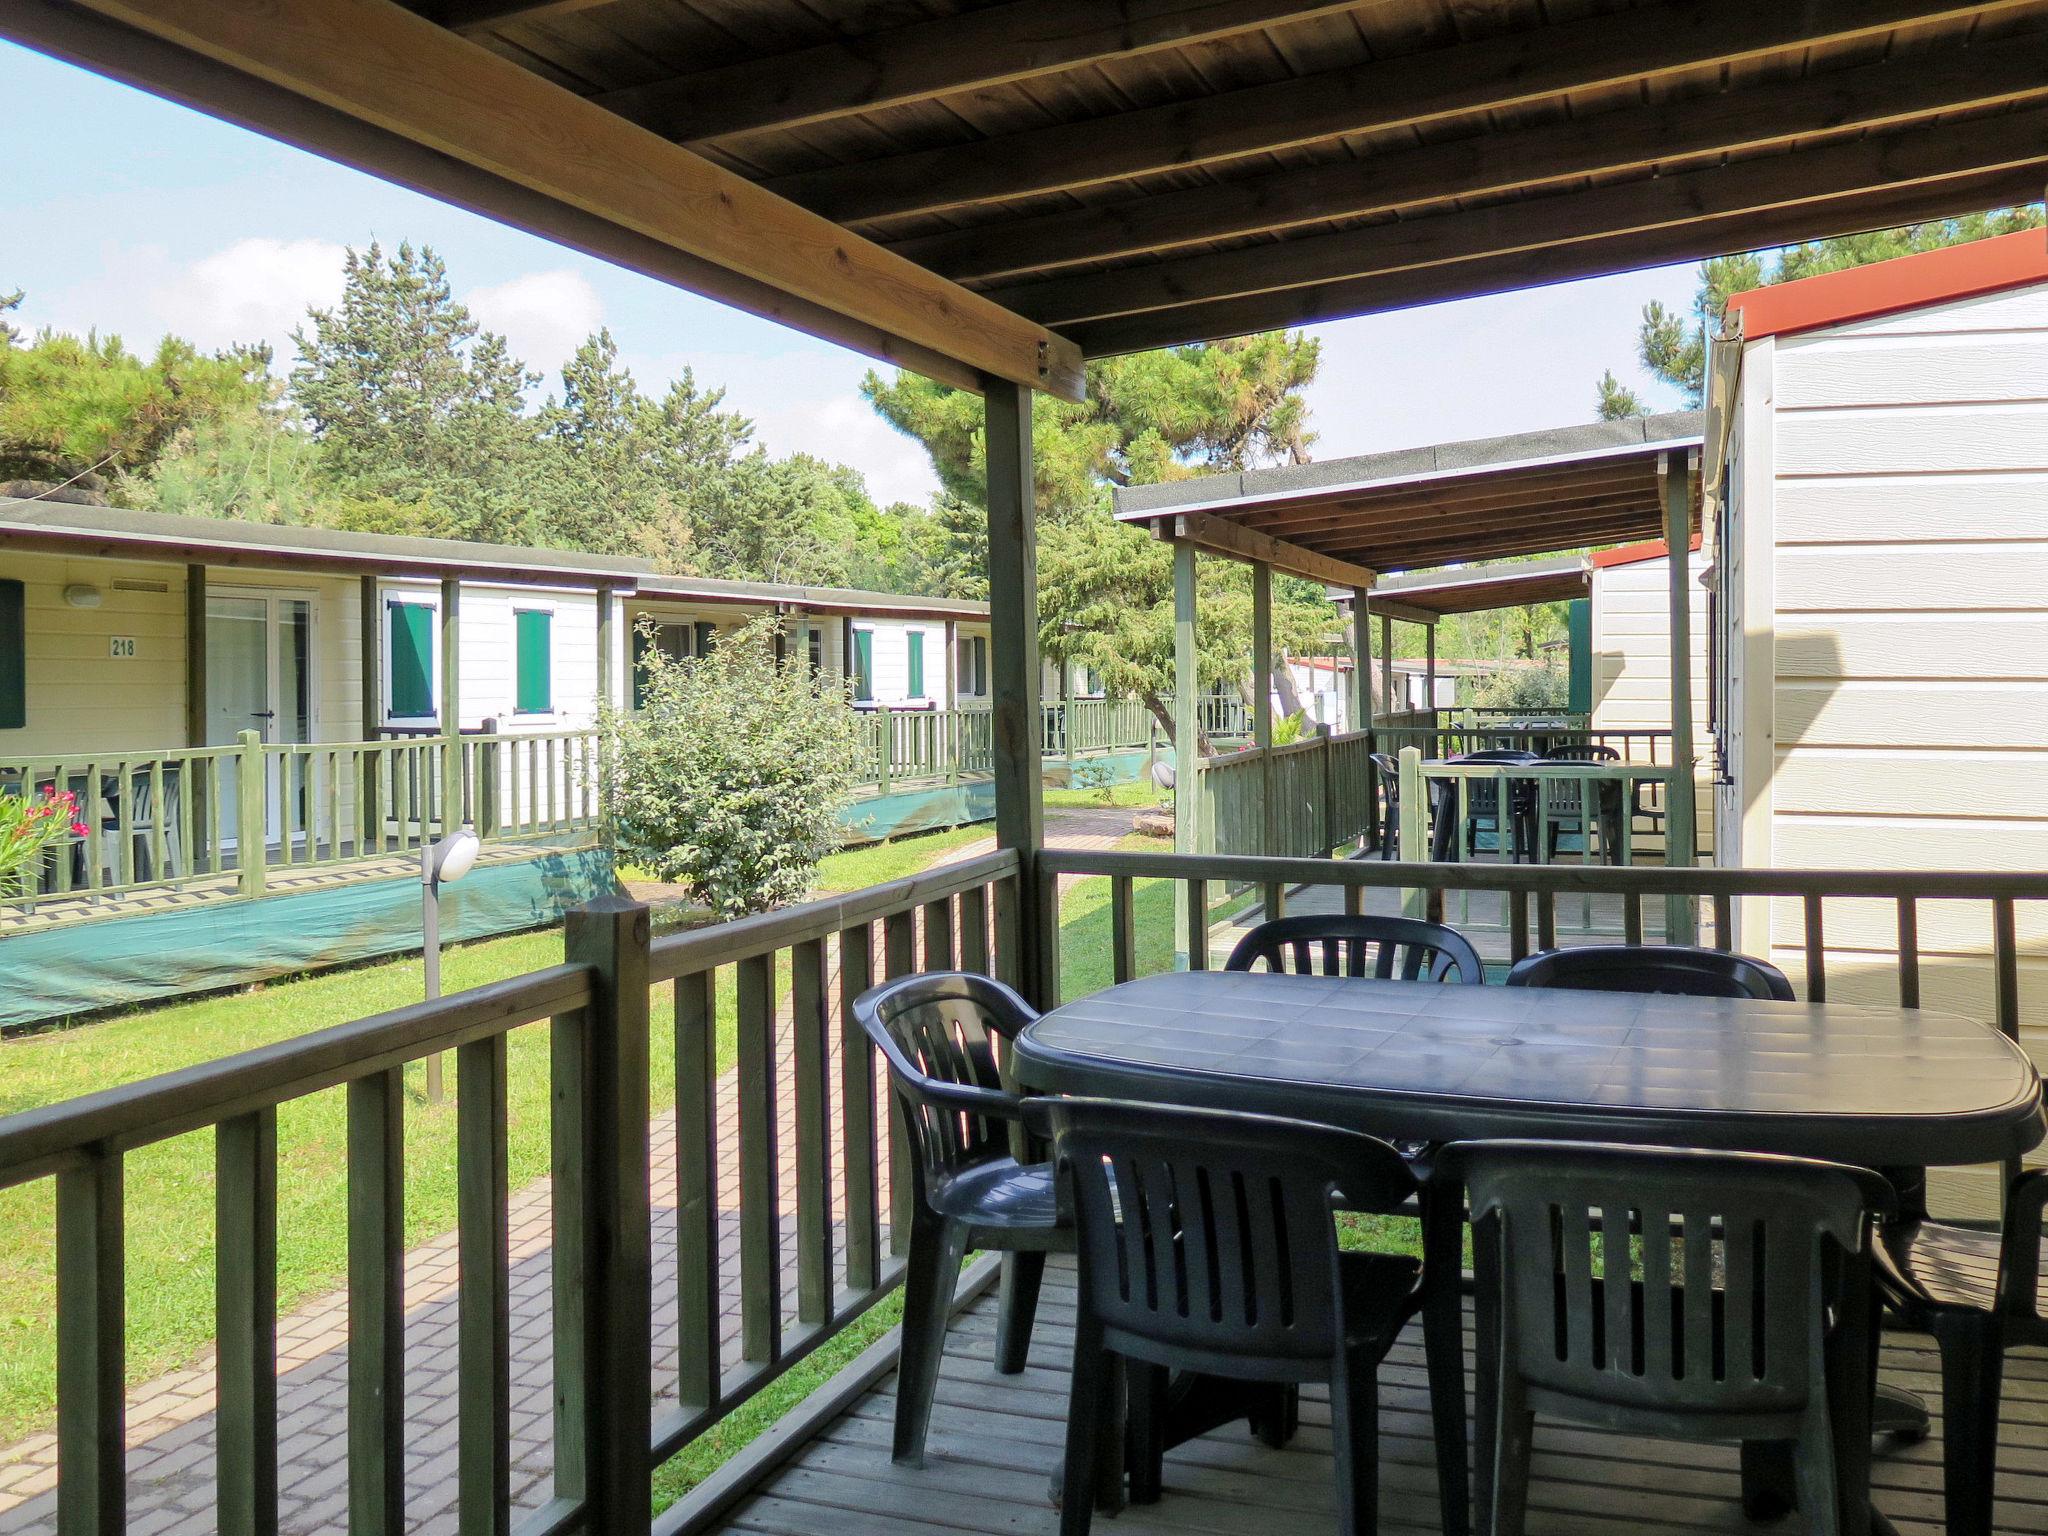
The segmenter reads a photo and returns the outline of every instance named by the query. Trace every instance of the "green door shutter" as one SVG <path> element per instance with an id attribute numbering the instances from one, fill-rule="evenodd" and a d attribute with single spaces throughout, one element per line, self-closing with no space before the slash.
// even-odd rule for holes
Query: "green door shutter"
<path id="1" fill-rule="evenodd" d="M 911 632 L 907 634 L 908 654 L 908 679 L 907 694 L 909 698 L 916 699 L 924 697 L 924 656 L 923 645 L 924 637 L 921 632 Z"/>
<path id="2" fill-rule="evenodd" d="M 1567 612 L 1569 670 L 1568 675 L 1568 710 L 1575 713 L 1590 714 L 1593 706 L 1592 654 L 1590 601 L 1585 598 L 1569 601 Z"/>
<path id="3" fill-rule="evenodd" d="M 647 657 L 650 646 L 649 635 L 644 627 L 636 626 L 631 632 L 631 663 L 632 675 L 631 708 L 638 710 L 645 708 Z"/>
<path id="4" fill-rule="evenodd" d="M 551 613 L 539 610 L 515 610 L 516 666 L 515 709 L 517 713 L 548 713 L 552 711 Z"/>
<path id="5" fill-rule="evenodd" d="M 857 700 L 869 701 L 873 700 L 873 634 L 871 630 L 855 629 L 854 634 L 855 655 L 854 672 L 855 696 Z"/>
<path id="6" fill-rule="evenodd" d="M 434 610 L 423 603 L 392 601 L 387 604 L 389 652 L 391 679 L 389 713 L 392 718 L 427 718 L 435 713 L 432 677 Z"/>
<path id="7" fill-rule="evenodd" d="M 21 580 L 0 580 L 0 729 L 21 729 L 26 725 L 25 588 Z"/>

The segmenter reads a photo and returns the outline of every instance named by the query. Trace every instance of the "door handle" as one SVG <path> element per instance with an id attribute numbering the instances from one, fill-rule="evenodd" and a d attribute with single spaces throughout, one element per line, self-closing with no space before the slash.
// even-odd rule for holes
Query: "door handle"
<path id="1" fill-rule="evenodd" d="M 274 719 L 276 715 L 275 710 L 266 710 L 260 711 L 250 712 L 250 717 L 254 718 L 267 720 Z"/>

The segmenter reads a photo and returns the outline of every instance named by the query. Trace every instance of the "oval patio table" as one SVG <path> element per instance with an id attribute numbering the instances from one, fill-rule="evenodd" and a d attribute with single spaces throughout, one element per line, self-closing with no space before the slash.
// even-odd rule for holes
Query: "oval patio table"
<path id="1" fill-rule="evenodd" d="M 1538 1138 L 1691 1146 L 1822 1158 L 1894 1171 L 2006 1161 L 2035 1146 L 2046 1132 L 2040 1080 L 2025 1053 L 1993 1028 L 1953 1014 L 1879 1006 L 1435 984 L 1266 973 L 1169 973 L 1121 984 L 1046 1013 L 1016 1039 L 1012 1070 L 1028 1090 L 1263 1112 L 1344 1126 L 1396 1141 Z M 1455 1380 L 1462 1420 L 1462 1303 L 1451 1288 L 1440 1286 L 1425 1319 L 1433 1392 Z M 1432 1253 L 1457 1255 L 1462 1204 L 1436 1191 L 1426 1240 Z M 1869 1436 L 1845 1432 L 1844 1486 L 1867 1486 Z M 1768 1504 L 1777 1469 L 1763 1454 L 1745 1460 L 1752 1499 Z M 1456 1491 L 1465 1483 L 1464 1446 L 1439 1445 L 1440 1468 Z"/>

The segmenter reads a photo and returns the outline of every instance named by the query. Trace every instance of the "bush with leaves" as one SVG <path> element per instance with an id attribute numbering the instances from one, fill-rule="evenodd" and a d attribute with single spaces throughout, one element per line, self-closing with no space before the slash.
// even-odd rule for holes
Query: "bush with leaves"
<path id="1" fill-rule="evenodd" d="M 680 886 L 724 920 L 770 909 L 807 896 L 819 861 L 842 842 L 839 813 L 852 799 L 860 758 L 859 720 L 841 683 L 810 676 L 806 667 L 776 662 L 772 624 L 762 621 L 725 636 L 707 656 L 672 661 L 648 645 L 642 709 L 608 712 L 603 723 L 609 770 L 609 807 L 619 858 Z"/>

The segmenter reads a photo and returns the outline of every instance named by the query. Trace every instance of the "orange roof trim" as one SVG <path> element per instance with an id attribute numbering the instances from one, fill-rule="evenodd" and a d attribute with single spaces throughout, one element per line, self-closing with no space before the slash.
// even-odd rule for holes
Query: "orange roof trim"
<path id="1" fill-rule="evenodd" d="M 1663 539 L 1624 545 L 1596 552 L 1589 557 L 1592 565 L 1597 569 L 1633 564 L 1667 557 L 1667 544 Z M 1701 535 L 1694 532 L 1689 541 L 1689 551 L 1698 551 L 1701 547 Z"/>
<path id="2" fill-rule="evenodd" d="M 1742 315 L 1744 340 L 1814 329 L 2048 280 L 2048 230 L 2032 229 L 1744 292 L 1730 298 L 1728 308 Z"/>

